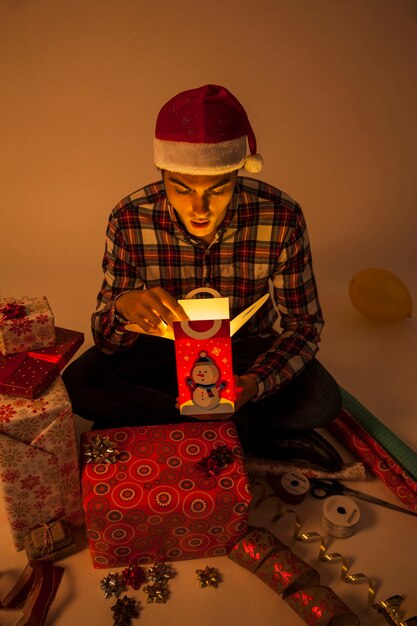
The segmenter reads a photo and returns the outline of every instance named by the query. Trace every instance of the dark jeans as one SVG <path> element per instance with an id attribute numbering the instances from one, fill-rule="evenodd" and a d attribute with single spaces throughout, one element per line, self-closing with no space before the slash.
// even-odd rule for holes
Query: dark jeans
<path id="1" fill-rule="evenodd" d="M 125 426 L 175 423 L 194 420 L 181 415 L 176 407 L 177 387 L 174 341 L 142 335 L 133 348 L 110 355 L 103 354 L 95 346 L 89 349 L 65 369 L 63 376 L 75 413 L 94 422 L 95 429 Z M 259 432 L 272 438 L 280 437 L 284 433 L 305 431 L 317 427 L 323 427 L 335 417 L 341 405 L 341 395 L 337 383 L 322 365 L 315 358 L 288 384 L 276 392 L 259 401 L 246 403 L 233 416 L 245 449 L 249 450 L 251 441 Z M 266 351 L 271 342 L 270 338 L 233 340 L 233 357 L 234 373 L 243 374 L 251 366 L 258 355 Z"/>

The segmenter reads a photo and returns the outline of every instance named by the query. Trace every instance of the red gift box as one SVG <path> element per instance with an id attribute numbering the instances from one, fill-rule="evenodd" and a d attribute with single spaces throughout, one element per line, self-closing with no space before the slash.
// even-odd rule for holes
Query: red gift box
<path id="1" fill-rule="evenodd" d="M 171 561 L 227 555 L 236 542 L 247 530 L 248 507 L 251 497 L 240 444 L 234 424 L 230 421 L 219 421 L 125 428 L 87 432 L 83 434 L 84 457 L 82 475 L 82 495 L 88 542 L 94 568 L 109 568 L 125 566 L 136 560 L 140 563 L 153 563 L 161 559 Z M 92 461 L 92 451 L 99 440 L 104 441 L 104 448 L 116 462 Z M 212 457 L 221 450 L 226 450 L 229 462 L 213 472 Z M 120 455 L 110 453 L 113 446 Z"/>
<path id="2" fill-rule="evenodd" d="M 19 354 L 7 356 L 0 356 L 0 392 L 19 397 L 36 398 L 47 388 L 80 347 L 85 339 L 83 333 L 62 328 L 56 327 L 56 345 L 30 352 L 23 352 Z"/>
<path id="3" fill-rule="evenodd" d="M 56 344 L 47 348 L 37 350 L 33 355 L 40 359 L 50 360 L 56 363 L 60 371 L 61 371 L 74 355 L 77 351 L 84 341 L 84 334 L 81 332 L 59 327 L 56 327 Z"/>
<path id="4" fill-rule="evenodd" d="M 6 394 L 19 397 L 36 398 L 49 386 L 59 373 L 56 363 L 39 359 L 29 355 L 29 353 L 23 353 L 15 355 L 11 355 L 7 357 L 0 357 L 0 392 Z"/>

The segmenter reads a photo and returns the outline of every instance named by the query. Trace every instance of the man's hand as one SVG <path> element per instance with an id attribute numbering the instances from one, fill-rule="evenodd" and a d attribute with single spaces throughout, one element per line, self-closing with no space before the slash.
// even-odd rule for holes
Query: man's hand
<path id="1" fill-rule="evenodd" d="M 258 393 L 258 389 L 257 384 L 254 379 L 247 375 L 238 376 L 234 375 L 234 380 L 236 392 L 235 408 L 235 412 L 242 406 Z"/>
<path id="2" fill-rule="evenodd" d="M 163 334 L 164 328 L 164 322 L 171 327 L 173 321 L 185 321 L 189 319 L 181 305 L 166 291 L 160 287 L 156 287 L 146 290 L 133 290 L 126 293 L 117 298 L 115 305 L 118 313 L 129 322 L 138 324 L 144 332 L 159 335 Z"/>

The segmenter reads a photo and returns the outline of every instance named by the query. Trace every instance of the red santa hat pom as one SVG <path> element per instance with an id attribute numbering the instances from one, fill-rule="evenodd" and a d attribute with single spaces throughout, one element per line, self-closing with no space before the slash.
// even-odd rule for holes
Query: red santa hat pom
<path id="1" fill-rule="evenodd" d="M 158 168 L 185 174 L 198 175 L 213 175 L 227 173 L 244 167 L 253 174 L 261 171 L 263 163 L 262 157 L 256 151 L 256 139 L 245 110 L 240 103 L 226 88 L 216 85 L 206 85 L 201 87 L 179 93 L 163 106 L 157 118 L 154 143 L 154 162 Z M 247 156 L 247 144 L 251 153 Z"/>

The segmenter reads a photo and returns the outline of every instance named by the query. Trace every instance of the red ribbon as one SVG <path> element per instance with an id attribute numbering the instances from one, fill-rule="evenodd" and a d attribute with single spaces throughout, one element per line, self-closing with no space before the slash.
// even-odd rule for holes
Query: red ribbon
<path id="1" fill-rule="evenodd" d="M 28 352 L 26 356 L 53 363 L 58 364 L 62 358 L 62 354 L 46 354 L 41 352 L 37 352 L 36 351 L 32 352 Z"/>
<path id="2" fill-rule="evenodd" d="M 211 476 L 219 474 L 229 465 L 234 462 L 234 456 L 232 451 L 225 445 L 222 445 L 217 448 L 213 449 L 209 455 L 203 458 L 196 464 L 197 468 L 207 476 Z"/>
<path id="3" fill-rule="evenodd" d="M 0 312 L 2 315 L 2 320 L 8 320 L 17 319 L 26 316 L 26 311 L 25 306 L 21 304 L 17 304 L 16 302 L 12 302 L 7 304 L 0 308 Z"/>

